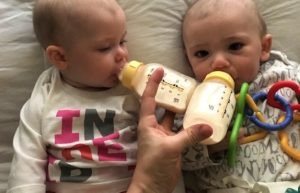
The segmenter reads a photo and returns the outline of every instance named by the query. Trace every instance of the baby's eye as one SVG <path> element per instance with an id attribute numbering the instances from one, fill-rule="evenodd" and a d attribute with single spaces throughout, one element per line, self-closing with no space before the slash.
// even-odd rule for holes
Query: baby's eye
<path id="1" fill-rule="evenodd" d="M 127 43 L 127 40 L 123 39 L 125 40 L 121 40 L 120 43 L 120 45 L 123 45 Z"/>
<path id="2" fill-rule="evenodd" d="M 242 49 L 244 45 L 243 43 L 237 42 L 238 43 L 233 43 L 229 45 L 229 49 L 235 51 Z"/>
<path id="3" fill-rule="evenodd" d="M 195 52 L 194 56 L 201 58 L 205 57 L 209 55 L 209 52 L 206 50 L 200 50 L 196 52 Z"/>
<path id="4" fill-rule="evenodd" d="M 101 47 L 97 49 L 98 51 L 103 52 L 109 51 L 111 48 L 112 47 L 109 46 L 105 47 Z"/>

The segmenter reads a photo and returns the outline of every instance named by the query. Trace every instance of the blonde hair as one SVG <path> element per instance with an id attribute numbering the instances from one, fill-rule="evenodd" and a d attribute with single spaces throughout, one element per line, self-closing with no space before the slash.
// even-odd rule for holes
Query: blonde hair
<path id="1" fill-rule="evenodd" d="M 227 2 L 223 0 L 196 0 L 188 10 L 184 18 L 183 25 L 184 26 L 186 20 L 190 17 L 195 17 L 198 19 L 202 19 L 210 15 L 211 14 L 216 14 L 218 10 L 222 9 Z M 253 0 L 243 0 L 245 7 L 246 5 L 248 9 L 248 10 L 253 11 L 256 16 L 257 16 L 259 27 L 260 35 L 263 36 L 267 34 L 267 27 L 265 22 L 256 4 Z M 241 2 L 242 0 L 235 0 Z"/>
<path id="2" fill-rule="evenodd" d="M 84 0 L 36 0 L 33 10 L 33 26 L 37 39 L 43 48 L 46 49 L 49 45 L 53 44 L 58 45 L 68 45 L 68 43 L 74 39 L 71 39 L 77 36 L 80 30 L 81 31 L 85 29 L 80 28 L 82 23 L 81 19 L 85 19 L 82 15 L 82 11 L 88 7 L 92 8 L 96 2 L 101 7 L 105 9 L 112 9 L 112 5 L 116 5 L 119 7 L 118 3 L 114 0 L 92 0 L 88 1 Z M 83 14 L 89 14 L 88 11 Z M 99 10 L 100 13 L 103 10 Z"/>
<path id="3" fill-rule="evenodd" d="M 35 3 L 33 10 L 33 25 L 34 31 L 38 40 L 43 48 L 45 49 L 48 45 L 53 44 L 59 44 L 59 40 L 58 34 L 64 31 L 68 22 L 66 18 L 63 13 L 64 13 L 63 10 L 68 1 L 64 0 L 65 1 L 57 0 L 36 0 Z"/>

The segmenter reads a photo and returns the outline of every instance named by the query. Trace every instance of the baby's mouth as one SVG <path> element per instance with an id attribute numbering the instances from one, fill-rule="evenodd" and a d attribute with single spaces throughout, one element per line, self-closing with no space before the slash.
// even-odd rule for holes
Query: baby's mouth
<path id="1" fill-rule="evenodd" d="M 122 65 L 121 65 L 116 74 L 119 80 L 120 79 L 121 80 L 123 75 L 122 72 L 123 68 L 124 70 L 125 63 Z"/>
<path id="2" fill-rule="evenodd" d="M 122 78 L 122 69 L 120 69 L 116 74 L 117 77 L 120 81 Z"/>

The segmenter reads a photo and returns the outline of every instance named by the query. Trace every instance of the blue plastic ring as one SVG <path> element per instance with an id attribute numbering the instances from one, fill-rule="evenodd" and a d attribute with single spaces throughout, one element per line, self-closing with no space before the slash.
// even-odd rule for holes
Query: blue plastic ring
<path id="1" fill-rule="evenodd" d="M 255 125 L 268 131 L 277 131 L 286 128 L 293 120 L 293 111 L 291 105 L 285 99 L 285 98 L 277 94 L 275 94 L 274 98 L 284 107 L 286 115 L 285 114 L 285 119 L 281 122 L 277 124 L 271 124 L 263 122 L 260 121 L 255 114 L 254 115 L 252 110 L 245 111 L 250 121 L 252 121 Z M 253 99 L 257 104 L 258 100 L 264 101 L 267 97 L 267 93 L 265 92 L 259 92 L 252 96 Z"/>

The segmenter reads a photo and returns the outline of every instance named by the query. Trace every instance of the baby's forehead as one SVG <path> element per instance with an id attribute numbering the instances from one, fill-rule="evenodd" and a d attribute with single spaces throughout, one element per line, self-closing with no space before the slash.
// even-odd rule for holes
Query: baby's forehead
<path id="1" fill-rule="evenodd" d="M 215 20 L 224 20 L 224 18 L 229 18 L 234 19 L 239 18 L 242 20 L 247 20 L 247 23 L 252 21 L 258 25 L 258 29 L 262 28 L 263 22 L 259 14 L 259 12 L 254 1 L 252 0 L 198 0 L 187 12 L 184 19 L 183 26 L 183 30 L 186 30 L 186 26 L 193 25 L 192 23 L 209 18 Z"/>
<path id="2" fill-rule="evenodd" d="M 188 11 L 186 15 L 191 15 L 195 17 L 199 17 L 201 18 L 206 17 L 212 15 L 225 14 L 228 12 L 232 12 L 233 10 L 240 11 L 241 11 L 241 14 L 254 13 L 256 12 L 256 8 L 255 3 L 253 0 L 197 0 Z"/>
<path id="3" fill-rule="evenodd" d="M 266 33 L 265 24 L 263 20 L 260 15 L 255 3 L 253 0 L 198 0 L 188 11 L 186 15 L 182 26 L 183 34 L 183 39 L 192 34 L 188 32 L 192 29 L 199 30 L 203 30 L 203 26 L 201 27 L 196 27 L 194 26 L 208 25 L 213 26 L 211 25 L 223 26 L 228 24 L 234 23 L 238 28 L 242 26 L 242 28 L 247 26 L 256 31 L 262 35 Z"/>

